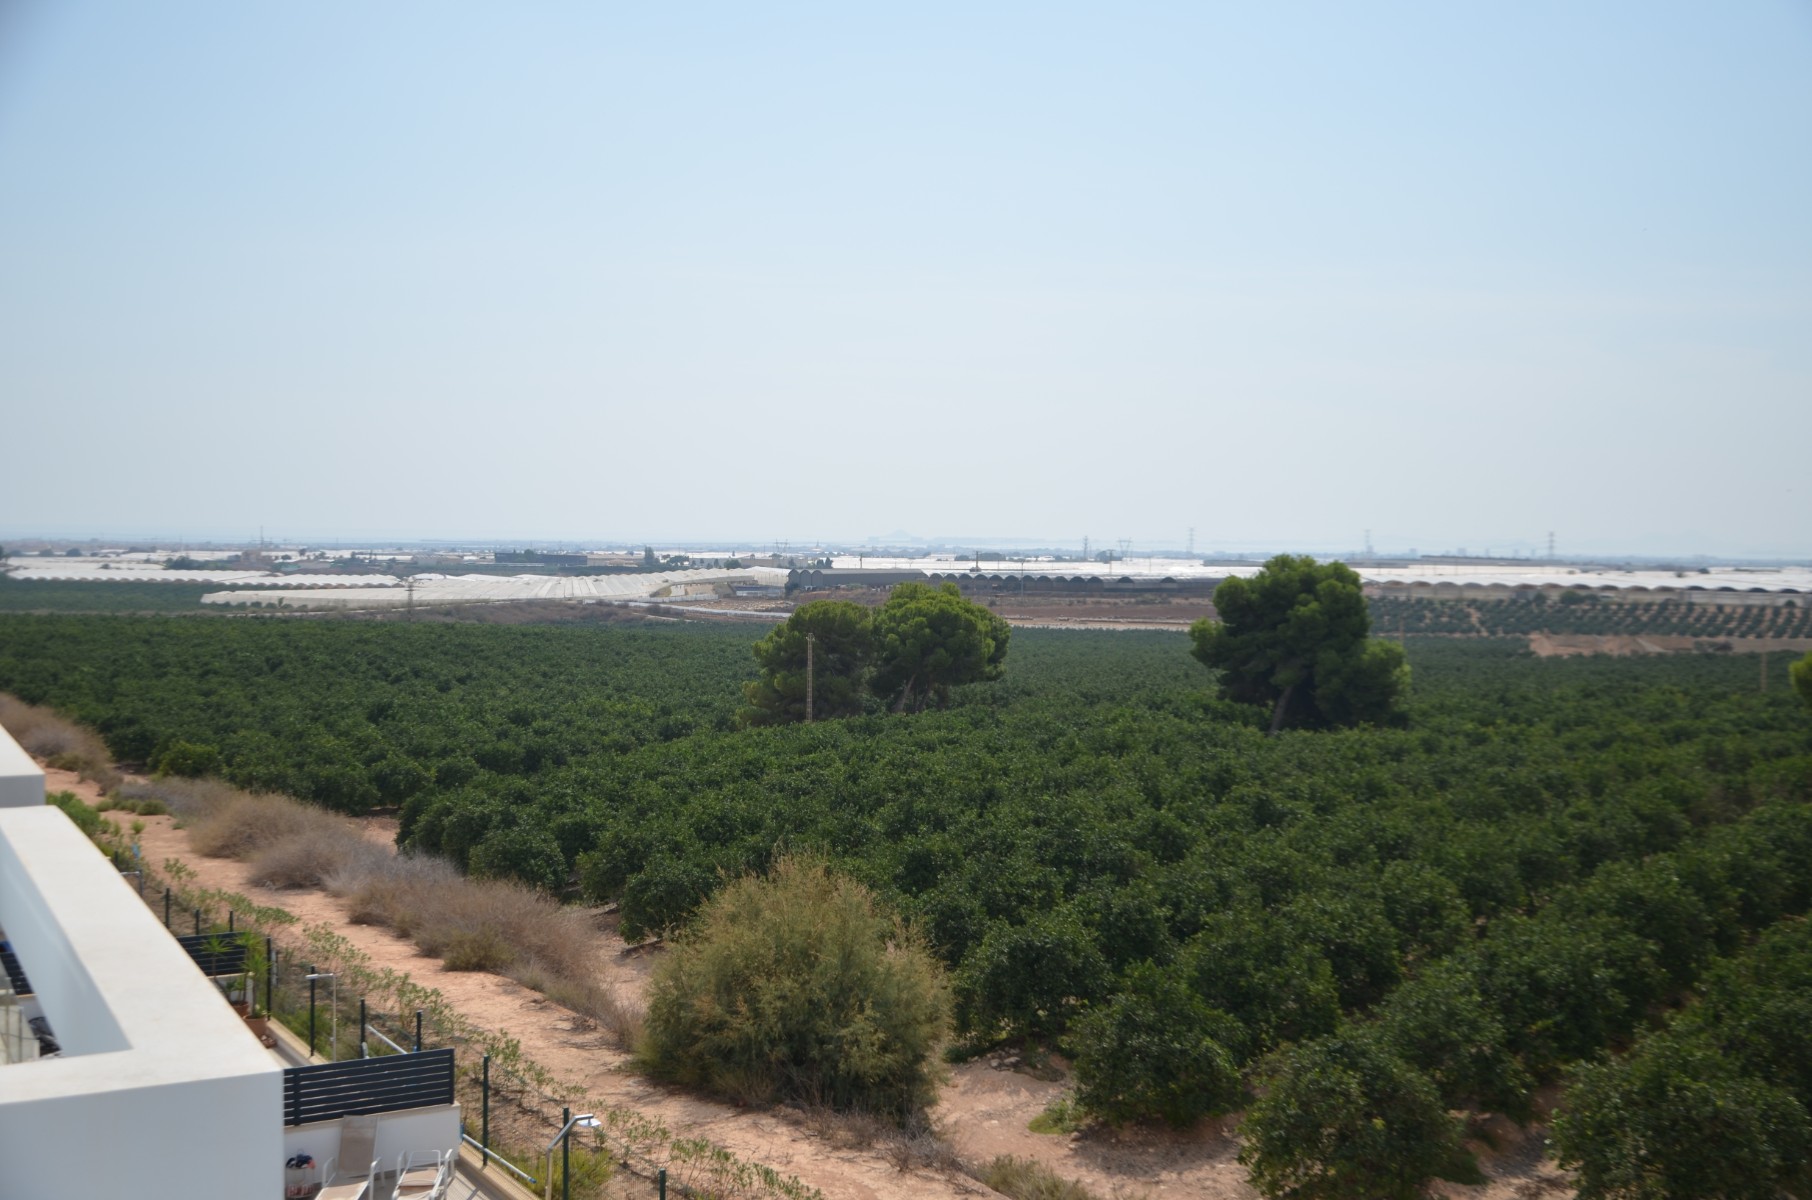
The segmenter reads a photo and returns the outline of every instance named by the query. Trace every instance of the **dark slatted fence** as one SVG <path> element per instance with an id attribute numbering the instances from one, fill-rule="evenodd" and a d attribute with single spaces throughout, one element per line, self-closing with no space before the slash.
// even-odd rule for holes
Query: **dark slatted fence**
<path id="1" fill-rule="evenodd" d="M 454 1102 L 454 1049 L 444 1049 L 285 1069 L 285 1124 L 289 1126 L 336 1119 L 348 1115 L 365 1115 Z"/>

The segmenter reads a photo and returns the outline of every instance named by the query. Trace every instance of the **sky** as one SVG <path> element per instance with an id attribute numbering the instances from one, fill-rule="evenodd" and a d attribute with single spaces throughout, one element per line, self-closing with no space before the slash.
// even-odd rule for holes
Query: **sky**
<path id="1" fill-rule="evenodd" d="M 1173 547 L 1342 549 L 1543 553 L 1551 530 L 1562 553 L 1812 555 L 1812 5 L 1799 0 L 1453 3 L 534 4 L 0 0 L 0 536 L 213 537 L 855 542 L 894 535 Z"/>

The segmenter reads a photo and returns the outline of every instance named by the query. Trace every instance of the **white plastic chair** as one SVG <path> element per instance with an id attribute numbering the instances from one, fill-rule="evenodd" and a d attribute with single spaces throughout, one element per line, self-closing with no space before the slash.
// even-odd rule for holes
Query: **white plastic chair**
<path id="1" fill-rule="evenodd" d="M 396 1200 L 442 1200 L 451 1185 L 454 1151 L 419 1150 L 402 1153 L 398 1158 L 397 1178 L 393 1194 Z"/>
<path id="2" fill-rule="evenodd" d="M 338 1174 L 338 1158 L 329 1160 L 324 1176 L 328 1183 L 315 1195 L 315 1200 L 372 1200 L 371 1190 L 377 1173 L 378 1162 L 372 1159 L 362 1176 L 354 1175 L 341 1179 Z"/>

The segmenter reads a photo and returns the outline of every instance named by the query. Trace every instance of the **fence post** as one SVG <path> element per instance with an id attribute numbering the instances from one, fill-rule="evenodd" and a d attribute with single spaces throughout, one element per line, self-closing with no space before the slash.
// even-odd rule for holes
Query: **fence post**
<path id="1" fill-rule="evenodd" d="M 235 911 L 229 908 L 228 915 L 228 934 L 235 932 L 236 916 Z"/>
<path id="2" fill-rule="evenodd" d="M 481 1170 L 488 1169 L 489 1143 L 490 1089 L 490 1055 L 487 1051 L 482 1058 L 482 1109 L 481 1142 L 482 1147 Z"/>
<path id="3" fill-rule="evenodd" d="M 417 1009 L 415 1013 L 415 1021 L 414 1052 L 419 1053 L 422 1049 L 422 1032 L 423 1010 Z"/>
<path id="4" fill-rule="evenodd" d="M 359 1030 L 359 1043 L 360 1059 L 369 1058 L 367 1038 L 367 1003 L 365 998 L 361 996 L 360 1003 Z"/>
<path id="5" fill-rule="evenodd" d="M 659 1169 L 657 1179 L 659 1200 L 666 1200 L 667 1186 L 667 1169 L 663 1167 Z"/>
<path id="6" fill-rule="evenodd" d="M 164 921 L 167 931 L 171 926 L 171 917 L 172 895 L 170 887 L 166 886 L 164 901 Z"/>
<path id="7" fill-rule="evenodd" d="M 275 1017 L 274 968 L 275 960 L 273 940 L 268 934 L 265 938 L 265 962 L 266 968 L 265 1007 L 267 1016 Z"/>
<path id="8" fill-rule="evenodd" d="M 570 1136 L 571 1114 L 570 1106 L 563 1109 L 562 1119 L 564 1128 L 561 1138 L 562 1164 L 562 1200 L 570 1200 Z"/>
<path id="9" fill-rule="evenodd" d="M 309 988 L 309 1008 L 308 1043 L 311 1058 L 315 1051 L 316 1031 L 316 996 L 317 980 L 312 977 L 316 974 L 314 965 L 310 964 L 307 969 Z"/>

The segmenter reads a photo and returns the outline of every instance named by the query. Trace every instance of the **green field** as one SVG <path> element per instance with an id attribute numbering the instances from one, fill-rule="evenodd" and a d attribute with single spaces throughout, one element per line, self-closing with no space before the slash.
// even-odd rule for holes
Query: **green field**
<path id="1" fill-rule="evenodd" d="M 217 613 L 224 611 L 200 604 L 202 595 L 222 590 L 226 585 L 180 582 L 36 580 L 21 581 L 0 573 L 0 612 L 77 613 Z"/>
<path id="2" fill-rule="evenodd" d="M 1216 1037 L 1235 1065 L 1253 1069 L 1268 1052 L 1371 1033 L 1447 1105 L 1524 1113 L 1534 1087 L 1639 1034 L 1721 957 L 1812 899 L 1812 723 L 1783 680 L 1760 695 L 1753 665 L 1718 656 L 1536 660 L 1514 640 L 1409 639 L 1415 687 L 1406 726 L 1263 736 L 1263 714 L 1219 702 L 1180 634 L 1016 630 L 1004 682 L 962 688 L 948 710 L 744 731 L 732 721 L 754 667 L 747 628 L 700 626 L 569 628 L 0 615 L 0 687 L 97 727 L 123 760 L 201 765 L 249 788 L 290 792 L 347 811 L 398 805 L 406 840 L 476 871 L 619 904 L 629 934 L 677 926 L 727 876 L 763 868 L 785 848 L 816 849 L 917 920 L 954 974 L 961 1034 L 974 1046 L 1016 1037 L 1062 1044 L 1085 1012 L 1127 1009 L 1179 986 L 1217 1012 Z"/>

